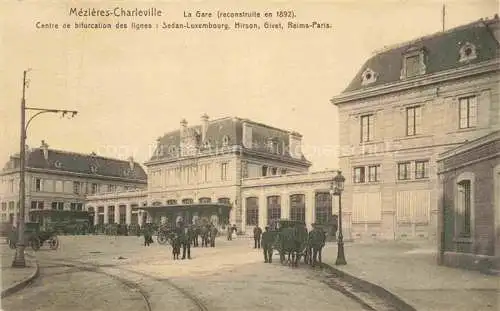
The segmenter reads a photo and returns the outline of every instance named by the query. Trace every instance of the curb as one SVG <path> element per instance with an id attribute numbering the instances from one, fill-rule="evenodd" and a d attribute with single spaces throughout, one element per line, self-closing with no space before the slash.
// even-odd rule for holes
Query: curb
<path id="1" fill-rule="evenodd" d="M 380 286 L 375 284 L 356 277 L 352 275 L 333 267 L 333 266 L 323 263 L 321 263 L 321 268 L 328 271 L 332 273 L 337 277 L 341 278 L 351 284 L 355 284 L 359 286 L 361 290 L 375 294 L 379 298 L 389 302 L 394 307 L 399 311 L 417 311 L 416 309 L 391 292 Z M 354 300 L 362 301 L 363 305 L 370 305 L 357 296 Z"/>
<path id="2" fill-rule="evenodd" d="M 2 290 L 1 295 L 0 297 L 3 299 L 8 296 L 22 289 L 31 282 L 39 276 L 40 271 L 38 262 L 35 257 L 27 254 L 24 256 L 29 257 L 30 257 L 34 260 L 35 266 L 35 271 L 27 278 L 7 288 Z M 14 269 L 16 268 L 11 268 Z"/>

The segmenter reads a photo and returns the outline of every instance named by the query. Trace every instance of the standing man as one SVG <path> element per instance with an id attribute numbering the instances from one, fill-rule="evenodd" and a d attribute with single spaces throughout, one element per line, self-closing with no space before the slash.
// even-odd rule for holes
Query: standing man
<path id="1" fill-rule="evenodd" d="M 186 259 L 186 251 L 187 253 L 187 258 L 191 260 L 190 252 L 191 242 L 193 233 L 192 232 L 192 228 L 189 226 L 185 225 L 182 223 L 180 224 L 181 232 L 181 243 L 183 251 L 182 258 L 182 259 Z"/>
<path id="2" fill-rule="evenodd" d="M 265 231 L 262 235 L 262 246 L 264 254 L 265 263 L 272 263 L 272 260 L 274 236 L 272 232 L 269 231 L 269 227 L 267 226 L 266 225 L 265 230 Z"/>
<path id="3" fill-rule="evenodd" d="M 262 232 L 261 228 L 256 225 L 253 231 L 254 237 L 254 248 L 259 248 L 260 250 L 261 244 L 261 238 Z"/>
<path id="4" fill-rule="evenodd" d="M 232 227 L 228 225 L 227 230 L 227 239 L 228 241 L 232 240 L 232 233 L 233 229 Z"/>

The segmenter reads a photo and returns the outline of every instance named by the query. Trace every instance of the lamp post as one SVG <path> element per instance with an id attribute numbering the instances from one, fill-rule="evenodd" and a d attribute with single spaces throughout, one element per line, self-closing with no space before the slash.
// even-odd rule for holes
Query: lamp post
<path id="1" fill-rule="evenodd" d="M 343 234 L 342 229 L 342 206 L 341 201 L 342 193 L 344 189 L 344 185 L 345 179 L 342 174 L 341 171 L 337 171 L 337 175 L 333 178 L 332 185 L 330 192 L 332 196 L 332 203 L 333 201 L 333 196 L 339 196 L 339 213 L 338 218 L 339 224 L 338 247 L 338 251 L 337 258 L 335 264 L 338 265 L 347 265 L 344 252 Z"/>
<path id="2" fill-rule="evenodd" d="M 25 177 L 26 165 L 25 160 L 27 129 L 33 119 L 43 113 L 61 113 L 63 117 L 67 115 L 70 117 L 74 117 L 77 113 L 77 111 L 72 111 L 55 109 L 33 108 L 26 107 L 25 92 L 28 82 L 26 79 L 27 72 L 30 70 L 25 70 L 23 73 L 23 83 L 21 107 L 21 120 L 20 143 L 20 169 L 19 192 L 19 202 L 20 209 L 19 214 L 18 235 L 16 251 L 15 256 L 11 267 L 22 268 L 26 267 L 24 252 L 25 250 L 24 232 L 25 222 Z M 26 123 L 26 110 L 37 111 Z"/>

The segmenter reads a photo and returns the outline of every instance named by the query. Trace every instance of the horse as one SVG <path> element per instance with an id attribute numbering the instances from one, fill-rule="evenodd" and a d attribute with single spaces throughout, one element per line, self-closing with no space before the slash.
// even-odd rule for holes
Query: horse
<path id="1" fill-rule="evenodd" d="M 309 234 L 308 242 L 311 256 L 310 257 L 310 265 L 315 266 L 317 262 L 321 263 L 322 261 L 322 250 L 325 244 L 326 240 L 326 235 L 324 231 L 320 229 L 313 229 Z"/>
<path id="2" fill-rule="evenodd" d="M 306 256 L 307 250 L 307 229 L 295 226 L 294 226 L 292 227 L 284 228 L 278 233 L 277 238 L 277 242 L 279 249 L 280 256 L 280 260 L 282 264 L 287 260 L 289 265 L 293 267 L 297 267 L 300 260 L 301 256 Z"/>
<path id="3" fill-rule="evenodd" d="M 193 247 L 198 247 L 199 245 L 199 237 L 201 234 L 201 229 L 199 225 L 195 225 L 193 229 L 192 243 Z"/>

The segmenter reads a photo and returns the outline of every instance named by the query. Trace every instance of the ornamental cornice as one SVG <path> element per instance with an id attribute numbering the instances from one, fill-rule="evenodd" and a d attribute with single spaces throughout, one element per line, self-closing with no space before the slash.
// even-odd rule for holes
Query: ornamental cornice
<path id="1" fill-rule="evenodd" d="M 367 98 L 379 96 L 401 91 L 417 88 L 434 84 L 481 74 L 498 71 L 500 63 L 500 59 L 499 58 L 482 63 L 465 66 L 461 68 L 449 70 L 431 74 L 405 81 L 400 81 L 370 88 L 345 93 L 334 97 L 330 100 L 332 104 L 337 105 L 347 103 L 358 100 L 363 100 Z"/>

